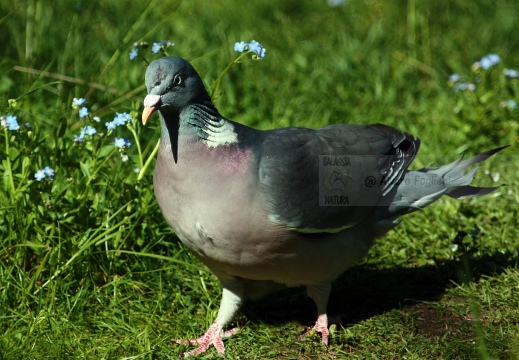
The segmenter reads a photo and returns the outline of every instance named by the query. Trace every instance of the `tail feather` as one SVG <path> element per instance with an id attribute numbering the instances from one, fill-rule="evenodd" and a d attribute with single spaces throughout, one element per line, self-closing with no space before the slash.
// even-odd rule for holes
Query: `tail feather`
<path id="1" fill-rule="evenodd" d="M 475 187 L 470 185 L 479 166 L 477 166 L 465 173 L 468 168 L 485 160 L 508 146 L 504 146 L 492 150 L 486 151 L 469 159 L 463 160 L 463 157 L 453 162 L 437 168 L 424 168 L 417 171 L 410 171 L 406 173 L 389 206 L 389 212 L 391 217 L 397 217 L 404 214 L 418 210 L 429 205 L 437 200 L 443 195 L 458 199 L 483 196 L 491 193 L 500 187 Z"/>
<path id="2" fill-rule="evenodd" d="M 493 192 L 500 187 L 505 185 L 501 185 L 496 187 L 481 187 L 465 186 L 456 188 L 445 194 L 451 197 L 457 199 L 464 199 L 474 197 L 478 197 L 487 195 Z"/>
<path id="3" fill-rule="evenodd" d="M 417 171 L 421 171 L 441 176 L 445 176 L 447 175 L 451 178 L 461 178 L 467 168 L 478 163 L 482 162 L 486 160 L 493 155 L 510 146 L 505 146 L 486 151 L 466 160 L 463 160 L 463 156 L 457 160 L 453 162 L 434 169 L 424 168 Z"/>

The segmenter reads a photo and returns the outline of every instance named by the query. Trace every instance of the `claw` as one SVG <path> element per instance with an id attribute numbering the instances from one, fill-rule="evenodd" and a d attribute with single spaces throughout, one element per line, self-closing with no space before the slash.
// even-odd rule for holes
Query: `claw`
<path id="1" fill-rule="evenodd" d="M 197 348 L 191 351 L 183 353 L 181 356 L 187 358 L 207 351 L 211 344 L 214 345 L 217 350 L 218 354 L 223 355 L 225 352 L 225 348 L 222 340 L 235 334 L 238 330 L 238 328 L 234 328 L 230 330 L 224 332 L 217 323 L 216 320 L 207 331 L 206 333 L 197 339 L 191 340 L 185 340 L 177 339 L 173 340 L 176 344 L 191 345 L 199 345 Z"/>

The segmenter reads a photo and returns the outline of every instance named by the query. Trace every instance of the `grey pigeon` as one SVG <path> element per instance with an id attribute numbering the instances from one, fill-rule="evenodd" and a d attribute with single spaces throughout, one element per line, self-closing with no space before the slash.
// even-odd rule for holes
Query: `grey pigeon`
<path id="1" fill-rule="evenodd" d="M 487 151 L 467 160 L 459 160 L 435 169 L 407 170 L 419 150 L 420 139 L 384 125 L 332 125 L 317 130 L 293 127 L 262 131 L 225 119 L 214 106 L 197 72 L 186 60 L 176 57 L 167 57 L 153 61 L 147 68 L 145 78 L 148 94 L 144 99 L 143 124 L 158 110 L 161 126 L 160 146 L 154 176 L 155 194 L 161 210 L 178 237 L 221 281 L 223 292 L 217 318 L 204 335 L 197 339 L 177 343 L 199 345 L 195 350 L 182 354 L 187 357 L 204 352 L 213 344 L 221 355 L 225 352 L 222 340 L 237 330 L 224 331 L 244 300 L 257 298 L 280 287 L 305 286 L 308 294 L 316 303 L 318 316 L 315 325 L 309 330 L 321 333 L 323 345 L 328 345 L 327 305 L 332 281 L 352 265 L 364 257 L 376 239 L 397 225 L 399 216 L 418 210 L 436 201 L 444 194 L 457 199 L 487 195 L 497 188 L 469 187 L 477 167 L 465 174 L 466 168 L 485 160 L 503 148 Z"/>

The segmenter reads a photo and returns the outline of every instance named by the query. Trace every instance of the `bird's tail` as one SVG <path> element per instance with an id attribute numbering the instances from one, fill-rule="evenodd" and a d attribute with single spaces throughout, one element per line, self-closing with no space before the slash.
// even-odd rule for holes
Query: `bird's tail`
<path id="1" fill-rule="evenodd" d="M 468 159 L 463 160 L 463 157 L 453 162 L 437 168 L 425 168 L 415 171 L 408 171 L 401 180 L 399 184 L 389 206 L 389 217 L 394 218 L 423 208 L 431 204 L 437 200 L 443 195 L 447 195 L 453 198 L 460 199 L 483 196 L 491 193 L 500 187 L 480 187 L 470 186 L 478 167 L 474 167 L 473 169 L 466 173 L 465 172 L 469 167 L 484 161 L 493 155 L 507 147 L 506 146 L 490 150 Z"/>

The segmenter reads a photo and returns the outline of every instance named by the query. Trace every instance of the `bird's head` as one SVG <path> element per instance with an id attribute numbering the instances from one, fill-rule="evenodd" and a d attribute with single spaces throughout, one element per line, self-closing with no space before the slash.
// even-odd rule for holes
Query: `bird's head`
<path id="1" fill-rule="evenodd" d="M 151 62 L 146 70 L 145 81 L 148 93 L 144 100 L 144 109 L 142 115 L 142 121 L 145 125 L 150 116 L 157 110 L 161 112 L 163 116 L 167 114 L 180 114 L 181 111 L 192 103 L 207 100 L 209 97 L 204 87 L 203 83 L 195 69 L 184 59 L 176 57 L 165 57 Z"/>

